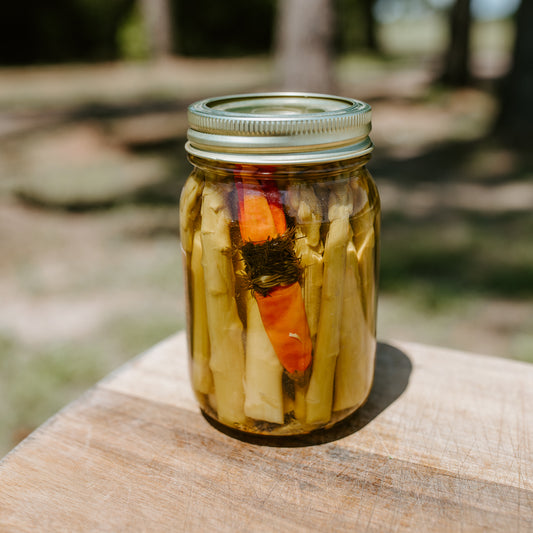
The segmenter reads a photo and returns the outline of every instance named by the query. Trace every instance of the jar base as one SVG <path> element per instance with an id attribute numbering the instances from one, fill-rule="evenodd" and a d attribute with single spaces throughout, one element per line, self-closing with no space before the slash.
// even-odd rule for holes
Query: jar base
<path id="1" fill-rule="evenodd" d="M 356 426 L 350 422 L 351 418 L 357 415 L 359 407 L 335 412 L 334 417 L 326 424 L 312 426 L 308 424 L 304 425 L 298 422 L 281 425 L 265 423 L 253 423 L 253 430 L 251 425 L 232 425 L 224 424 L 206 409 L 200 408 L 201 413 L 209 424 L 226 435 L 248 443 L 278 447 L 294 447 L 321 444 L 342 438 L 355 431 Z"/>

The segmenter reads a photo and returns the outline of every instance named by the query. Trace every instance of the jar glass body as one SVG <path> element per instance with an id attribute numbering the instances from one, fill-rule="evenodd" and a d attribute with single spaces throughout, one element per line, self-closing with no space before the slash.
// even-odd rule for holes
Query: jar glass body
<path id="1" fill-rule="evenodd" d="M 350 415 L 365 402 L 372 386 L 376 346 L 376 303 L 380 224 L 380 206 L 378 192 L 366 166 L 369 155 L 341 161 L 292 165 L 236 164 L 189 156 L 194 168 L 183 189 L 180 202 L 180 232 L 184 260 L 191 384 L 201 409 L 209 417 L 227 426 L 249 433 L 273 435 L 296 435 L 331 426 Z M 253 224 L 261 226 L 259 235 L 255 233 Z"/>

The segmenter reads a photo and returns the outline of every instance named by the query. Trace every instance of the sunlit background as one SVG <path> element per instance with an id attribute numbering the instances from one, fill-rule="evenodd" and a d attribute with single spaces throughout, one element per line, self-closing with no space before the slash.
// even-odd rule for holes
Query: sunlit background
<path id="1" fill-rule="evenodd" d="M 115 368 L 185 325 L 177 209 L 180 189 L 190 169 L 185 154 L 186 106 L 200 97 L 275 89 L 283 85 L 278 66 L 278 5 L 275 0 L 212 0 L 152 2 L 168 6 L 168 43 L 148 23 L 147 0 L 57 0 L 53 2 L 10 2 L 3 6 L 0 25 L 0 457 L 44 420 Z M 337 93 L 369 101 L 374 109 L 372 138 L 377 146 L 370 167 L 380 190 L 383 205 L 382 248 L 378 330 L 379 339 L 401 339 L 533 362 L 533 163 L 530 134 L 501 121 L 507 80 L 513 66 L 518 0 L 471 0 L 466 79 L 444 76 L 451 45 L 450 21 L 455 7 L 466 0 L 336 0 L 333 5 L 333 73 L 328 81 Z M 368 20 L 376 32 L 372 43 Z M 370 4 L 371 18 L 363 16 Z"/>

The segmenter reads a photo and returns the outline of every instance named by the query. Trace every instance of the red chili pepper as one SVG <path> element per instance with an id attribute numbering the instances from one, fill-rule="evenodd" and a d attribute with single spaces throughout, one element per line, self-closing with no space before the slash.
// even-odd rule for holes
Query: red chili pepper
<path id="1" fill-rule="evenodd" d="M 237 184 L 238 195 L 239 199 L 239 223 L 242 238 L 244 242 L 250 241 L 255 243 L 259 243 L 280 235 L 286 231 L 286 221 L 283 211 L 274 204 L 270 205 L 267 198 L 263 192 L 261 184 L 257 180 L 248 178 L 242 178 Z"/>
<path id="2" fill-rule="evenodd" d="M 266 332 L 282 365 L 289 373 L 305 371 L 311 362 L 312 345 L 300 285 L 297 281 L 289 285 L 279 285 L 270 290 L 265 297 L 255 292 L 255 296 Z M 239 221 L 241 236 L 244 242 L 261 243 L 283 235 L 287 229 L 286 219 L 283 210 L 280 193 L 274 181 L 265 177 L 270 177 L 275 169 L 270 167 L 239 167 L 236 173 L 236 181 L 239 204 Z"/>
<path id="3" fill-rule="evenodd" d="M 311 362 L 311 354 L 312 346 L 301 290 L 299 283 L 294 283 L 288 286 L 280 286 L 272 290 L 267 296 L 255 295 L 261 316 L 266 332 L 283 367 L 290 373 L 297 371 L 304 372 Z"/>

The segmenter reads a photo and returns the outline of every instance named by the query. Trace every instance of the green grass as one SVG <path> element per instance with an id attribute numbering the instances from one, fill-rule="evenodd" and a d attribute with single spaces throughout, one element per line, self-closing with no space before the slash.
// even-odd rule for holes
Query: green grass
<path id="1" fill-rule="evenodd" d="M 0 408 L 0 417 L 2 428 L 0 435 L 0 450 L 7 451 L 22 437 L 67 403 L 77 397 L 110 369 L 110 365 L 106 358 L 107 353 L 99 343 L 77 343 L 71 342 L 46 345 L 38 349 L 22 345 L 19 340 L 3 336 L 1 341 L 0 364 L 0 387 L 7 402 L 3 401 Z"/>
<path id="2" fill-rule="evenodd" d="M 413 285 L 433 288 L 429 301 L 438 306 L 439 300 L 448 301 L 453 298 L 460 300 L 471 297 L 509 297 L 519 299 L 529 299 L 533 297 L 533 247 L 529 244 L 533 228 L 533 213 L 507 213 L 486 215 L 458 212 L 413 219 L 404 213 L 385 213 L 383 223 L 381 285 L 384 291 L 409 291 Z"/>
<path id="3" fill-rule="evenodd" d="M 137 354 L 142 352 L 185 326 L 183 313 L 177 311 L 173 314 L 162 310 L 151 304 L 146 313 L 141 310 L 115 317 L 103 326 L 93 335 L 75 339 L 67 339 L 61 342 L 46 342 L 41 346 L 27 345 L 19 339 L 5 334 L 0 336 L 0 389 L 5 400 L 0 405 L 0 456 L 4 454 L 29 432 L 68 403 L 76 398 L 102 378 Z"/>

